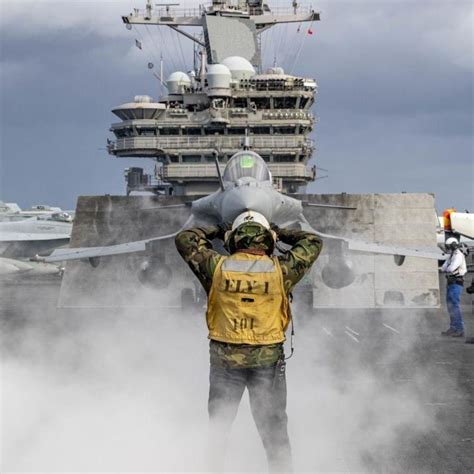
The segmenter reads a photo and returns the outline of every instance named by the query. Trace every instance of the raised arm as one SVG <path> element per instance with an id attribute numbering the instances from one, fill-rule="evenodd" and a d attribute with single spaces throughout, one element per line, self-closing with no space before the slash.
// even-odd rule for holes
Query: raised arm
<path id="1" fill-rule="evenodd" d="M 189 266 L 207 292 L 209 292 L 212 282 L 212 278 L 216 267 L 222 256 L 212 248 L 211 240 L 217 238 L 223 238 L 223 229 L 217 226 L 211 226 L 213 227 L 194 228 L 183 231 L 176 235 L 175 242 L 178 251 L 182 257 Z"/>
<path id="2" fill-rule="evenodd" d="M 280 241 L 286 244 L 291 245 L 291 249 L 283 255 L 278 257 L 279 259 L 283 274 L 285 288 L 288 294 L 294 287 L 309 270 L 320 254 L 323 244 L 321 238 L 316 235 L 309 232 L 296 230 L 284 229 L 273 227 Z"/>

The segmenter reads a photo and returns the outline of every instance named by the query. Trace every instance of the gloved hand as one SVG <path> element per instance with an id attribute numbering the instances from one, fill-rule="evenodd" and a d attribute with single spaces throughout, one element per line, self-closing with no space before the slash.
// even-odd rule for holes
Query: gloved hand
<path id="1" fill-rule="evenodd" d="M 280 233 L 281 229 L 274 223 L 270 223 L 270 229 L 275 232 L 276 236 L 278 237 Z"/>
<path id="2" fill-rule="evenodd" d="M 220 238 L 223 240 L 226 232 L 231 230 L 232 228 L 232 223 L 226 222 L 224 223 L 218 224 L 219 233 L 218 236 Z"/>

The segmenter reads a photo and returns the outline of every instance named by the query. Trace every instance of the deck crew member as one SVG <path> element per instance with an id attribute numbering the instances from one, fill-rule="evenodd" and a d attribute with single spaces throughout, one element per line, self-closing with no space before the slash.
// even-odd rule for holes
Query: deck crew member
<path id="1" fill-rule="evenodd" d="M 216 227 L 196 228 L 180 232 L 176 238 L 177 249 L 202 284 L 208 295 L 207 321 L 210 343 L 210 385 L 208 405 L 211 431 L 211 464 L 214 469 L 221 471 L 229 433 L 245 388 L 249 391 L 251 411 L 266 452 L 270 472 L 292 472 L 291 451 L 287 428 L 285 358 L 283 344 L 290 319 L 289 294 L 298 281 L 307 273 L 321 251 L 322 243 L 319 237 L 309 232 L 280 229 L 274 225 L 270 226 L 266 218 L 259 213 L 247 211 L 236 218 L 231 228 Z M 213 250 L 211 240 L 217 238 L 224 240 L 230 256 L 224 256 Z M 277 240 L 292 246 L 289 251 L 278 257 L 271 256 Z"/>
<path id="2" fill-rule="evenodd" d="M 441 334 L 445 336 L 460 337 L 464 337 L 464 324 L 460 301 L 464 283 L 464 276 L 467 272 L 466 258 L 460 248 L 460 244 L 455 237 L 449 237 L 445 243 L 446 249 L 450 251 L 450 255 L 441 268 L 441 271 L 446 273 L 447 283 L 447 287 L 446 302 L 448 311 L 450 318 L 450 328 Z"/>

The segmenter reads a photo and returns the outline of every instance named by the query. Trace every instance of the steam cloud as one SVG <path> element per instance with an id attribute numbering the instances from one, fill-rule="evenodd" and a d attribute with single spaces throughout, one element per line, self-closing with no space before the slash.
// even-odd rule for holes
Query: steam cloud
<path id="1" fill-rule="evenodd" d="M 203 311 L 185 315 L 160 309 L 145 314 L 144 310 L 53 310 L 48 314 L 41 313 L 31 301 L 24 313 L 3 319 L 2 360 L 2 472 L 67 472 L 193 472 L 206 471 L 207 432 L 208 350 Z M 381 470 L 380 459 L 410 470 L 412 459 L 403 457 L 409 445 L 422 435 L 433 433 L 437 426 L 436 396 L 457 383 L 449 377 L 437 378 L 429 368 L 434 362 L 420 360 L 419 341 L 427 331 L 423 315 L 410 314 L 394 320 L 382 315 L 318 314 L 304 317 L 297 311 L 296 353 L 288 363 L 289 408 L 290 429 L 296 472 L 357 471 Z M 236 472 L 266 472 L 266 460 L 245 396 L 231 434 L 227 469 Z M 347 336 L 345 327 L 366 334 L 378 329 L 385 320 L 400 333 L 389 330 L 367 342 L 360 336 L 355 340 Z"/>

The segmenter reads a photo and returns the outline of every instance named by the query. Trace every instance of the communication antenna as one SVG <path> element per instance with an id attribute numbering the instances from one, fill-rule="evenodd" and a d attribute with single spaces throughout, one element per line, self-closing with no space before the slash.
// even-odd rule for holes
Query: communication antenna
<path id="1" fill-rule="evenodd" d="M 218 155 L 217 151 L 213 152 L 216 167 L 219 183 L 220 188 L 223 192 L 225 190 L 224 183 L 221 172 L 219 162 Z"/>
<path id="2" fill-rule="evenodd" d="M 166 12 L 169 17 L 169 8 L 172 6 L 178 6 L 181 4 L 177 3 L 158 3 L 154 5 L 157 6 L 162 6 L 166 7 Z"/>

